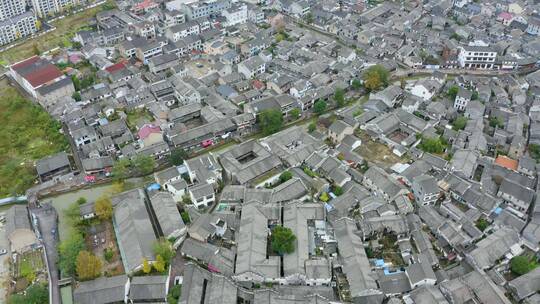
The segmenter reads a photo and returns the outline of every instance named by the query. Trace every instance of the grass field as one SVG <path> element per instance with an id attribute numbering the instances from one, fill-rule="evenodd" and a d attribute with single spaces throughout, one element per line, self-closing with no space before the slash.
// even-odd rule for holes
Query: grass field
<path id="1" fill-rule="evenodd" d="M 67 149 L 69 145 L 65 137 L 59 132 L 60 124 L 49 116 L 43 109 L 22 97 L 16 89 L 8 85 L 7 81 L 3 79 L 0 83 L 0 120 L 2 124 L 0 131 L 0 198 L 14 194 L 23 194 L 25 190 L 32 186 L 36 178 L 34 166 L 35 161 L 48 155 Z"/>
<path id="2" fill-rule="evenodd" d="M 104 7 L 110 7 L 110 3 L 106 3 L 99 6 L 89 9 L 83 11 L 52 22 L 52 25 L 57 28 L 53 31 L 38 37 L 29 39 L 23 43 L 1 53 L 0 54 L 0 60 L 4 65 L 13 63 L 34 55 L 34 44 L 42 52 L 55 48 L 59 46 L 68 47 L 71 45 L 71 39 L 77 31 L 88 27 L 89 22 L 96 14 L 104 9 Z"/>

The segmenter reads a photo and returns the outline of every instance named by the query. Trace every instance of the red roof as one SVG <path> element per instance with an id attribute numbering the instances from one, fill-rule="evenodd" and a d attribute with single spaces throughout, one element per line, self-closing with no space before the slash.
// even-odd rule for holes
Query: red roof
<path id="1" fill-rule="evenodd" d="M 125 61 L 121 61 L 117 63 L 106 68 L 105 69 L 107 72 L 112 73 L 121 70 L 125 68 Z"/>
<path id="2" fill-rule="evenodd" d="M 11 68 L 16 71 L 22 68 L 24 68 L 35 63 L 36 62 L 40 59 L 38 56 L 33 56 L 12 66 Z"/>
<path id="3" fill-rule="evenodd" d="M 34 56 L 27 59 L 12 66 L 11 68 L 25 79 L 35 88 L 52 81 L 64 75 L 57 67 L 48 61 L 37 56 Z"/>
<path id="4" fill-rule="evenodd" d="M 134 5 L 133 9 L 136 10 L 140 10 L 155 6 L 157 6 L 157 4 L 150 0 L 144 0 L 144 1 L 135 5 Z"/>
<path id="5" fill-rule="evenodd" d="M 157 133 L 161 133 L 161 130 L 159 126 L 151 125 L 153 124 L 147 124 L 143 126 L 143 127 L 139 129 L 138 133 L 138 137 L 141 139 L 143 139 L 147 138 L 150 134 Z"/>
<path id="6" fill-rule="evenodd" d="M 265 84 L 259 80 L 254 80 L 253 83 L 254 88 L 258 89 L 260 90 L 264 88 Z"/>
<path id="7" fill-rule="evenodd" d="M 26 75 L 25 79 L 35 88 L 62 76 L 62 72 L 55 66 L 51 64 L 49 64 L 27 75 Z"/>
<path id="8" fill-rule="evenodd" d="M 495 163 L 498 164 L 498 165 L 511 170 L 517 171 L 518 167 L 518 161 L 516 160 L 514 160 L 506 156 L 502 155 L 500 156 L 499 156 L 495 159 Z"/>

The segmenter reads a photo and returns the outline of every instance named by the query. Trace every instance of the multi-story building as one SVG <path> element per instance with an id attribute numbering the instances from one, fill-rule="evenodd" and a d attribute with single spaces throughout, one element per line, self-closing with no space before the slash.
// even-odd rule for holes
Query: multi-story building
<path id="1" fill-rule="evenodd" d="M 25 1 L 17 0 L 1 0 L 0 3 L 0 20 L 5 20 L 11 18 L 11 17 L 23 14 L 26 10 L 25 5 Z"/>
<path id="2" fill-rule="evenodd" d="M 24 0 L 0 0 L 0 45 L 4 45 L 23 37 L 33 34 L 37 31 L 36 24 L 36 18 L 32 11 L 26 11 L 26 4 Z"/>
<path id="3" fill-rule="evenodd" d="M 259 7 L 255 5 L 249 4 L 248 3 L 248 8 L 247 17 L 250 22 L 256 23 L 256 24 L 265 22 L 265 15 L 263 10 Z"/>
<path id="4" fill-rule="evenodd" d="M 246 23 L 248 19 L 248 13 L 247 6 L 244 4 L 235 4 L 230 8 L 223 10 L 222 15 L 222 16 L 226 18 L 227 22 L 226 26 L 234 26 L 234 25 Z"/>
<path id="5" fill-rule="evenodd" d="M 186 15 L 189 20 L 216 15 L 220 15 L 225 9 L 229 9 L 231 6 L 231 0 L 211 0 L 209 1 L 205 1 L 195 2 L 183 5 L 182 9 Z"/>
<path id="6" fill-rule="evenodd" d="M 532 17 L 528 22 L 526 30 L 526 32 L 532 35 L 540 35 L 540 18 L 536 17 Z"/>
<path id="7" fill-rule="evenodd" d="M 472 92 L 466 89 L 460 87 L 458 93 L 455 98 L 454 103 L 454 108 L 458 110 L 459 111 L 464 111 L 470 101 L 471 101 L 472 97 Z"/>
<path id="8" fill-rule="evenodd" d="M 81 0 L 32 0 L 32 5 L 37 16 L 43 18 L 54 15 L 60 13 L 66 9 L 80 4 Z"/>
<path id="9" fill-rule="evenodd" d="M 175 10 L 165 10 L 163 13 L 162 17 L 162 21 L 165 25 L 166 28 L 171 27 L 178 24 L 186 22 L 185 21 L 185 16 L 181 11 Z"/>
<path id="10" fill-rule="evenodd" d="M 491 69 L 495 68 L 494 67 L 497 55 L 497 52 L 492 50 L 489 46 L 464 46 L 460 47 L 460 51 L 458 57 L 459 65 L 463 68 Z"/>
<path id="11" fill-rule="evenodd" d="M 7 44 L 21 38 L 31 35 L 37 31 L 36 24 L 36 20 L 35 16 L 31 10 L 22 14 L 11 17 L 11 18 L 0 21 L 0 45 Z"/>

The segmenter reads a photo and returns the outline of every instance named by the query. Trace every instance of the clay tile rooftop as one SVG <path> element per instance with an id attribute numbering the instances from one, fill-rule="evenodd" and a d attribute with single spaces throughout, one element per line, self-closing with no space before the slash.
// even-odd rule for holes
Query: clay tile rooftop
<path id="1" fill-rule="evenodd" d="M 12 66 L 11 68 L 16 72 L 23 78 L 25 79 L 35 88 L 39 87 L 56 79 L 63 75 L 61 71 L 54 65 L 47 60 L 36 56 L 34 56 L 27 59 Z"/>

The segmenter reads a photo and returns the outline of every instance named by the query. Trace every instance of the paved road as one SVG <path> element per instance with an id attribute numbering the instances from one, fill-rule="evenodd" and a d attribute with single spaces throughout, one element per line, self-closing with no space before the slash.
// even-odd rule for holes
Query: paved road
<path id="1" fill-rule="evenodd" d="M 43 204 L 42 207 L 31 209 L 31 212 L 35 214 L 38 219 L 38 224 L 42 239 L 43 244 L 45 248 L 47 257 L 47 264 L 49 272 L 51 286 L 50 291 L 50 300 L 51 304 L 61 304 L 60 292 L 58 283 L 59 279 L 59 275 L 57 265 L 58 256 L 57 247 L 57 212 L 50 204 Z M 56 232 L 53 235 L 53 230 Z"/>

